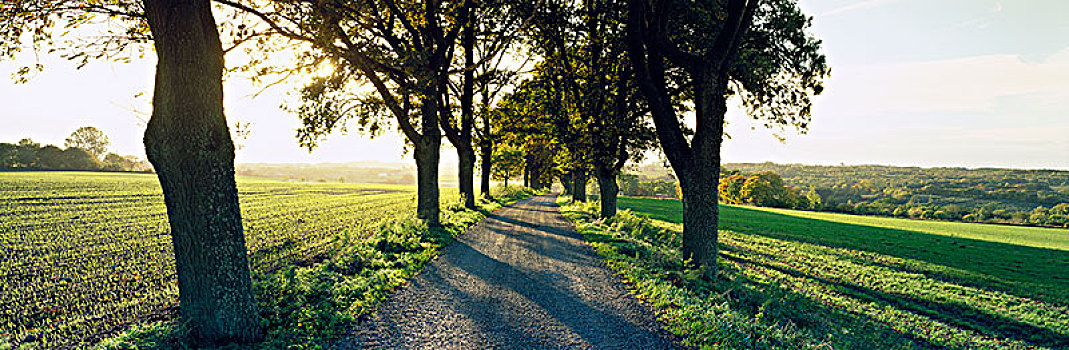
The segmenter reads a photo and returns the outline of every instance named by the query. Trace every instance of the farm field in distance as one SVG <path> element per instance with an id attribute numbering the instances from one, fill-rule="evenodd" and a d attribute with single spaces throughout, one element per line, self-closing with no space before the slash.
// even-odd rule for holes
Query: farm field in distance
<path id="1" fill-rule="evenodd" d="M 176 304 L 177 290 L 171 244 L 161 190 L 155 174 L 57 172 L 0 172 L 0 345 L 6 339 L 33 339 L 74 343 L 86 341 L 104 331 L 114 330 L 156 311 Z M 415 204 L 415 186 L 392 185 L 296 183 L 238 177 L 238 188 L 251 267 L 255 271 L 265 271 L 315 257 L 328 251 L 335 236 L 345 234 L 363 234 L 384 220 L 413 215 Z M 460 199 L 455 188 L 442 190 L 442 203 L 452 203 Z"/>
<path id="2" fill-rule="evenodd" d="M 937 348 L 1069 348 L 1069 230 L 1060 229 L 926 221 L 737 206 L 720 206 L 720 249 L 727 271 L 755 283 L 776 285 L 828 310 L 826 314 L 840 313 L 899 335 L 904 342 Z M 681 203 L 673 200 L 620 198 L 619 206 L 654 219 L 656 225 L 675 231 L 681 230 Z M 900 346 L 887 342 L 873 348 L 895 348 Z M 843 334 L 844 339 L 863 336 Z"/>

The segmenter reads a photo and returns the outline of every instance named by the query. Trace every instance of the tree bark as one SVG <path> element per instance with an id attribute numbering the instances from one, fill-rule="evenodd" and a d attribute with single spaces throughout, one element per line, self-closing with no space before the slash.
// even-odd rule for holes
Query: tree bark
<path id="1" fill-rule="evenodd" d="M 691 142 L 692 162 L 685 180 L 681 176 L 680 181 L 684 199 L 684 222 L 683 255 L 700 266 L 705 266 L 712 277 L 717 272 L 718 244 L 718 188 L 724 120 L 727 109 L 725 95 L 727 80 L 726 72 L 702 71 L 694 84 L 695 96 L 694 100 L 698 126 L 694 137 Z"/>
<path id="2" fill-rule="evenodd" d="M 680 183 L 683 195 L 683 221 L 684 225 L 683 246 L 683 254 L 685 259 L 698 266 L 706 266 L 712 276 L 715 276 L 717 267 L 716 262 L 718 255 L 717 247 L 718 233 L 718 205 L 717 201 L 716 176 L 706 176 L 706 174 L 692 174 L 685 176 L 688 180 L 683 181 L 684 175 L 680 177 Z"/>
<path id="3" fill-rule="evenodd" d="M 233 342 L 246 343 L 259 340 L 262 334 L 251 282 L 234 173 L 234 148 L 223 111 L 223 53 L 209 0 L 145 0 L 144 5 L 158 57 L 152 115 L 148 123 L 144 139 L 148 159 L 155 167 L 163 192 L 171 231 L 178 281 L 181 319 L 189 328 L 191 340 L 197 345 L 215 345 Z"/>
<path id="4" fill-rule="evenodd" d="M 540 167 L 532 166 L 530 177 L 531 187 L 538 189 L 542 188 L 542 175 Z"/>
<path id="5" fill-rule="evenodd" d="M 525 163 L 523 169 L 523 187 L 531 187 L 531 177 L 530 172 L 532 168 L 530 158 L 528 155 L 525 159 Z"/>
<path id="6" fill-rule="evenodd" d="M 616 180 L 615 172 L 610 169 L 599 169 L 597 172 L 597 179 L 599 188 L 600 210 L 600 218 L 610 218 L 616 215 L 617 209 L 617 198 L 619 190 L 618 184 Z"/>
<path id="7" fill-rule="evenodd" d="M 585 171 L 574 171 L 572 177 L 573 175 L 573 187 L 572 192 L 573 200 L 580 202 L 587 202 L 586 190 L 586 186 L 588 181 L 588 176 Z"/>
<path id="8" fill-rule="evenodd" d="M 570 196 L 572 192 L 572 186 L 573 188 L 572 180 L 572 176 L 569 172 L 565 172 L 559 176 L 560 178 L 563 189 L 561 194 L 565 196 Z"/>
<path id="9" fill-rule="evenodd" d="M 435 227 L 440 226 L 439 216 L 440 212 L 439 202 L 440 198 L 438 183 L 438 170 L 440 151 L 439 145 L 433 145 L 425 140 L 421 140 L 428 145 L 421 147 L 416 147 L 414 152 L 417 169 L 417 217 L 425 222 L 428 226 Z"/>
<path id="10" fill-rule="evenodd" d="M 438 177 L 440 157 L 441 140 L 442 134 L 438 124 L 438 95 L 437 84 L 433 82 L 428 82 L 425 86 L 424 98 L 421 104 L 421 115 L 422 133 L 418 140 L 414 141 L 414 153 L 417 169 L 417 218 L 422 219 L 429 227 L 440 227 L 440 193 Z"/>
<path id="11" fill-rule="evenodd" d="M 415 152 L 415 157 L 417 169 L 417 218 L 424 221 L 430 227 L 440 227 L 440 192 L 438 184 L 438 170 L 440 154 L 440 140 L 434 144 L 435 142 L 423 140 L 428 144 L 423 147 L 416 147 Z"/>
<path id="12" fill-rule="evenodd" d="M 465 207 L 469 209 L 476 209 L 475 202 L 474 177 L 475 159 L 476 156 L 469 137 L 468 144 L 457 147 L 459 162 L 458 176 L 459 180 L 459 191 L 463 198 Z"/>
<path id="13" fill-rule="evenodd" d="M 688 143 L 668 93 L 667 73 L 665 52 L 661 51 L 665 43 L 657 42 L 666 38 L 665 25 L 675 9 L 667 2 L 651 3 L 639 0 L 631 0 L 628 12 L 627 39 L 628 51 L 638 84 L 649 105 L 654 122 L 659 143 L 679 179 L 684 204 L 683 257 L 693 263 L 706 267 L 706 276 L 715 277 L 717 272 L 718 207 L 717 198 L 724 116 L 726 112 L 726 88 L 729 64 L 741 42 L 758 1 L 728 0 L 725 24 L 706 56 L 689 56 L 676 52 L 675 56 L 688 56 L 673 62 L 682 67 L 690 78 L 694 94 L 695 116 L 696 123 L 694 136 Z"/>
<path id="14" fill-rule="evenodd" d="M 466 14 L 466 22 L 463 29 L 461 44 L 464 50 L 464 70 L 462 80 L 462 92 L 460 97 L 461 107 L 461 113 L 460 132 L 457 140 L 459 144 L 453 144 L 458 151 L 459 165 L 459 190 L 464 199 L 464 206 L 469 209 L 476 209 L 475 201 L 474 180 L 475 153 L 473 148 L 474 106 L 474 99 L 475 91 L 473 66 L 475 65 L 474 57 L 475 37 L 475 12 L 470 2 L 465 2 Z M 441 93 L 448 93 L 447 87 Z"/>
<path id="15" fill-rule="evenodd" d="M 484 140 L 480 148 L 481 156 L 481 171 L 480 186 L 482 198 L 493 199 L 491 190 L 492 160 L 493 144 L 488 140 Z M 488 137 L 489 133 L 489 122 L 485 120 L 487 126 L 484 132 L 484 137 Z"/>

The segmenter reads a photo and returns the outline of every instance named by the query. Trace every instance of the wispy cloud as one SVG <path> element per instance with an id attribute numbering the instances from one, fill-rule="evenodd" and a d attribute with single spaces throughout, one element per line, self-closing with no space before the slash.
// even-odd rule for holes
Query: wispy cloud
<path id="1" fill-rule="evenodd" d="M 819 16 L 824 17 L 834 16 L 836 15 L 855 10 L 872 7 L 886 3 L 892 2 L 896 0 L 865 0 L 859 2 L 843 6 L 829 10 L 819 14 Z"/>

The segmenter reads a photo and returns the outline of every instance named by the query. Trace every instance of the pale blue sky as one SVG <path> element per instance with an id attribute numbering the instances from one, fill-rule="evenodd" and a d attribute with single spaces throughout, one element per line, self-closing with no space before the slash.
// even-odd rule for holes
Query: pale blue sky
<path id="1" fill-rule="evenodd" d="M 822 39 L 833 72 L 825 94 L 817 98 L 809 134 L 788 136 L 786 144 L 779 144 L 764 130 L 751 131 L 745 117 L 735 111 L 728 129 L 735 138 L 725 143 L 724 153 L 727 161 L 769 161 L 814 164 L 879 164 L 937 166 L 1048 168 L 1069 169 L 1069 1 L 921 0 L 801 0 L 803 10 L 814 17 L 814 33 Z"/>
<path id="2" fill-rule="evenodd" d="M 728 132 L 734 137 L 724 144 L 724 158 L 728 163 L 769 161 L 811 164 L 888 164 L 892 165 L 1039 168 L 1069 169 L 1069 1 L 921 0 L 801 0 L 803 10 L 814 17 L 814 33 L 823 40 L 833 74 L 825 94 L 817 98 L 810 130 L 805 136 L 788 133 L 786 143 L 779 143 L 769 131 L 757 129 L 737 110 L 730 112 Z M 151 90 L 153 61 L 147 60 L 127 64 L 93 63 L 77 72 L 72 65 L 50 56 L 40 57 L 47 69 L 27 85 L 14 85 L 8 79 L 0 82 L 0 142 L 13 142 L 28 136 L 39 142 L 61 145 L 65 137 L 80 126 L 94 125 L 109 134 L 118 153 L 143 155 L 141 140 L 144 127 L 136 112 L 148 112 L 148 95 L 134 96 Z M 254 99 L 248 96 L 257 90 L 242 80 L 227 82 L 227 117 L 252 124 L 252 132 L 239 154 L 238 162 L 290 162 L 403 161 L 399 136 L 391 133 L 372 141 L 358 135 L 334 136 L 312 155 L 296 146 L 294 131 L 299 121 L 279 109 L 290 87 L 274 88 Z M 15 64 L 0 62 L 0 72 L 13 72 Z M 446 148 L 444 162 L 453 162 L 455 152 Z"/>

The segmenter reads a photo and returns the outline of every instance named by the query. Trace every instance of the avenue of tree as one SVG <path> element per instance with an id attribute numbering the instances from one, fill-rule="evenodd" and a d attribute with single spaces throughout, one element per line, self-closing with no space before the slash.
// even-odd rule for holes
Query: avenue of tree
<path id="1" fill-rule="evenodd" d="M 807 32 L 810 22 L 793 0 L 631 0 L 533 1 L 280 0 L 37 0 L 0 6 L 0 58 L 10 58 L 50 49 L 82 66 L 95 59 L 128 59 L 140 49 L 153 49 L 158 57 L 152 113 L 143 142 L 163 188 L 174 245 L 182 318 L 196 344 L 253 343 L 262 336 L 252 293 L 234 176 L 234 146 L 222 106 L 224 71 L 266 82 L 309 76 L 297 106 L 286 107 L 302 121 L 296 141 L 311 150 L 330 133 L 354 130 L 373 136 L 394 128 L 403 135 L 417 168 L 417 216 L 432 227 L 440 224 L 438 164 L 443 136 L 458 152 L 459 185 L 467 207 L 475 207 L 474 166 L 481 157 L 482 195 L 488 195 L 490 178 L 507 180 L 521 173 L 526 186 L 543 188 L 559 180 L 576 201 L 584 201 L 591 176 L 599 183 L 602 217 L 613 217 L 621 168 L 659 146 L 679 179 L 684 205 L 683 255 L 693 265 L 715 279 L 717 262 L 717 206 L 721 145 L 728 100 L 734 96 L 754 119 L 768 127 L 806 129 L 812 102 L 829 73 L 818 41 Z M 69 38 L 72 28 L 107 27 L 105 35 Z M 239 48 L 252 59 L 224 65 L 224 56 Z M 18 71 L 16 80 L 26 79 L 38 66 Z M 693 126 L 683 119 L 693 115 Z"/>

